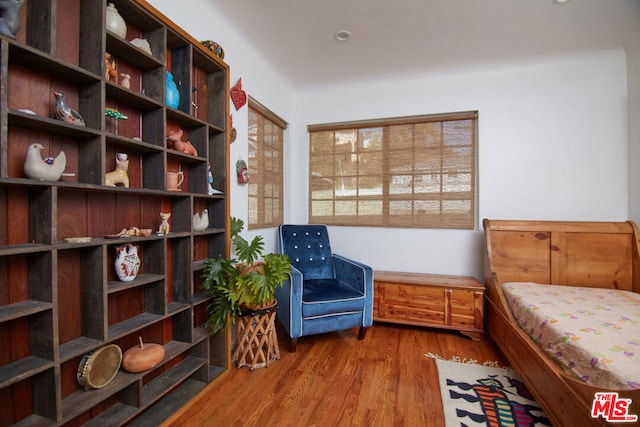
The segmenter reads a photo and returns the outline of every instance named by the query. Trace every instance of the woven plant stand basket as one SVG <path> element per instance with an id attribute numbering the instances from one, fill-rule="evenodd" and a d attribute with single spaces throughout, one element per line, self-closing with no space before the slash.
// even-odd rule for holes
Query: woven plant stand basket
<path id="1" fill-rule="evenodd" d="M 237 320 L 237 329 L 235 345 L 232 359 L 238 368 L 247 367 L 251 370 L 258 368 L 268 367 L 275 359 L 280 359 L 280 355 L 275 326 L 275 322 L 277 303 L 272 306 L 267 308 L 256 310 L 245 310 Z"/>

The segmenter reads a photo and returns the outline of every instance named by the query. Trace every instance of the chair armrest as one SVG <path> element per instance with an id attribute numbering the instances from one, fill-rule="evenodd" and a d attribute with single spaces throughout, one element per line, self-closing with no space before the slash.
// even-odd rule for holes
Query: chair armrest
<path id="1" fill-rule="evenodd" d="M 363 293 L 370 289 L 373 290 L 373 272 L 371 267 L 340 255 L 334 253 L 333 258 L 336 278 L 345 283 L 355 288 L 359 291 Z"/>
<path id="2" fill-rule="evenodd" d="M 301 314 L 302 300 L 302 292 L 303 276 L 301 272 L 293 266 L 291 266 L 291 271 L 282 286 L 277 288 L 275 293 L 278 304 L 277 315 L 291 338 L 296 338 L 302 336 L 302 318 Z"/>
<path id="3" fill-rule="evenodd" d="M 373 321 L 373 272 L 372 267 L 334 253 L 333 258 L 336 278 L 343 283 L 353 287 L 365 295 L 365 309 L 363 322 L 363 326 L 371 326 Z"/>

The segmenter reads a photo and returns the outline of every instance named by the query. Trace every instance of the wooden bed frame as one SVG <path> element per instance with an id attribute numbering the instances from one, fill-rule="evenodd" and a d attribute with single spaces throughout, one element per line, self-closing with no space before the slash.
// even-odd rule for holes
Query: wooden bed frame
<path id="1" fill-rule="evenodd" d="M 526 281 L 559 285 L 615 288 L 640 293 L 640 245 L 637 226 L 632 222 L 586 222 L 494 220 L 485 219 L 483 223 L 485 234 L 485 269 L 486 329 L 535 397 L 554 426 L 566 426 L 609 425 L 603 417 L 591 418 L 591 411 L 595 392 L 618 392 L 620 397 L 631 399 L 629 414 L 640 416 L 640 389 L 628 390 L 603 390 L 587 385 L 568 375 L 555 363 L 520 329 L 512 315 L 500 287 L 503 282 L 522 282 Z"/>

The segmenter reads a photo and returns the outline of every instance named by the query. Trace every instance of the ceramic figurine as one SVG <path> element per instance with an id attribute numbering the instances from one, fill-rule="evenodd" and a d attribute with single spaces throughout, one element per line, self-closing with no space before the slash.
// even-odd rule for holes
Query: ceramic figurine
<path id="1" fill-rule="evenodd" d="M 108 30 L 124 39 L 127 34 L 127 28 L 125 20 L 122 17 L 113 3 L 108 3 L 106 14 L 106 26 L 107 30 Z"/>
<path id="2" fill-rule="evenodd" d="M 84 119 L 82 117 L 78 112 L 67 105 L 65 95 L 59 92 L 53 92 L 56 99 L 55 110 L 55 118 L 64 121 L 65 123 L 72 124 L 84 127 L 85 125 Z"/>
<path id="3" fill-rule="evenodd" d="M 198 152 L 196 148 L 188 141 L 181 141 L 183 134 L 183 130 L 179 129 L 178 132 L 171 131 L 167 138 L 167 142 L 168 148 L 170 148 L 187 154 L 191 154 L 197 156 Z"/>
<path id="4" fill-rule="evenodd" d="M 127 120 L 128 118 L 127 116 L 121 113 L 117 110 L 112 108 L 105 108 L 105 116 L 117 120 Z"/>
<path id="5" fill-rule="evenodd" d="M 65 153 L 61 151 L 56 158 L 50 158 L 50 157 L 43 159 L 41 156 L 41 152 L 44 148 L 40 143 L 33 143 L 28 147 L 24 165 L 24 173 L 28 178 L 49 181 L 58 181 L 65 169 L 66 165 L 66 157 Z"/>
<path id="6" fill-rule="evenodd" d="M 162 221 L 159 228 L 158 234 L 168 234 L 170 231 L 170 226 L 168 221 L 171 215 L 171 213 L 165 213 L 161 212 L 160 215 Z"/>
<path id="7" fill-rule="evenodd" d="M 24 4 L 24 0 L 0 0 L 0 34 L 14 39 L 16 38 L 16 34 L 20 26 L 20 11 Z"/>
<path id="8" fill-rule="evenodd" d="M 192 225 L 193 231 L 203 231 L 209 226 L 209 221 L 208 210 L 204 209 L 201 214 L 195 213 L 192 219 Z"/>
<path id="9" fill-rule="evenodd" d="M 215 194 L 216 191 L 214 187 L 213 186 L 214 180 L 211 169 L 211 165 L 209 163 L 208 165 L 208 175 L 207 179 L 208 183 L 208 194 L 210 195 Z"/>
<path id="10" fill-rule="evenodd" d="M 142 38 L 135 38 L 130 41 L 130 43 L 146 53 L 152 57 L 152 53 L 151 48 L 149 43 L 146 39 Z"/>
<path id="11" fill-rule="evenodd" d="M 127 244 L 117 247 L 116 250 L 117 256 L 115 262 L 115 269 L 119 280 L 127 282 L 135 279 L 139 271 L 141 263 L 138 253 L 138 246 L 131 244 Z"/>
<path id="12" fill-rule="evenodd" d="M 124 87 L 128 89 L 130 88 L 130 78 L 131 78 L 130 74 L 123 73 L 119 75 L 121 76 L 120 84 Z"/>
<path id="13" fill-rule="evenodd" d="M 113 81 L 114 83 L 118 83 L 118 73 L 116 69 L 115 60 L 111 61 L 111 54 L 107 52 L 105 54 L 105 79 L 109 81 Z"/>
<path id="14" fill-rule="evenodd" d="M 123 153 L 117 153 L 116 158 L 116 169 L 106 174 L 105 175 L 105 185 L 108 186 L 114 187 L 118 184 L 120 184 L 127 188 L 129 187 L 129 179 L 127 174 L 129 161 L 127 154 Z"/>
<path id="15" fill-rule="evenodd" d="M 178 108 L 180 101 L 180 93 L 177 86 L 171 73 L 167 71 L 166 74 L 166 105 L 173 108 Z"/>
<path id="16" fill-rule="evenodd" d="M 224 51 L 222 47 L 216 42 L 209 40 L 204 40 L 206 41 L 201 41 L 201 44 L 221 59 L 224 59 Z"/>

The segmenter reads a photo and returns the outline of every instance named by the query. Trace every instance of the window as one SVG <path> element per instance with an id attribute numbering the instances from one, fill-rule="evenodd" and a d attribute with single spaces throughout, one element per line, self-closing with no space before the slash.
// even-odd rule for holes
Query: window
<path id="1" fill-rule="evenodd" d="M 287 123 L 258 102 L 249 97 L 248 126 L 248 172 L 249 180 L 248 187 L 249 201 L 248 228 L 253 229 L 271 227 L 279 225 L 283 222 L 283 136 Z"/>
<path id="2" fill-rule="evenodd" d="M 309 212 L 310 222 L 334 225 L 473 229 L 475 222 L 477 112 L 458 113 L 315 125 L 309 125 L 310 143 Z"/>

